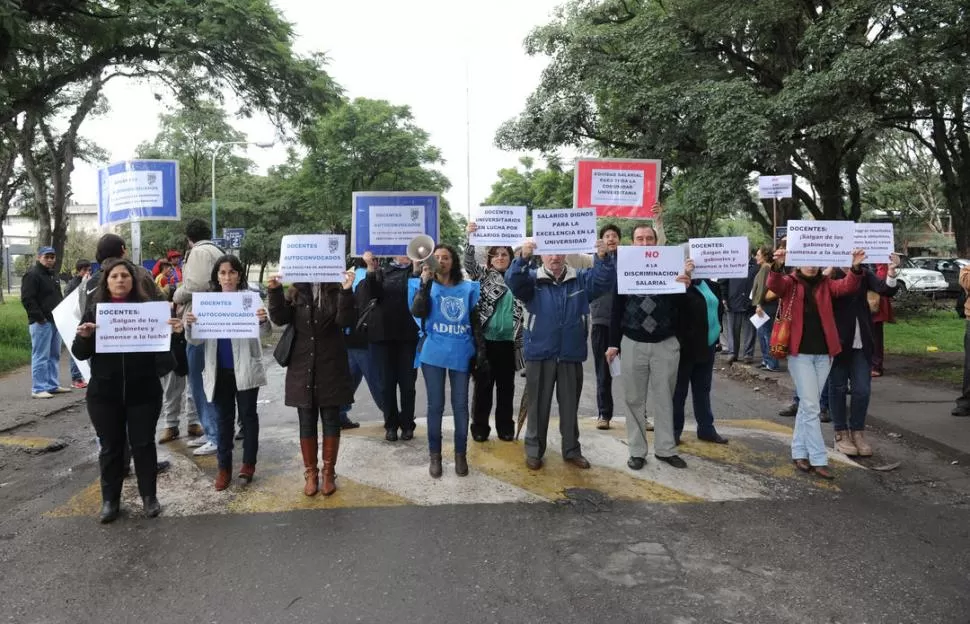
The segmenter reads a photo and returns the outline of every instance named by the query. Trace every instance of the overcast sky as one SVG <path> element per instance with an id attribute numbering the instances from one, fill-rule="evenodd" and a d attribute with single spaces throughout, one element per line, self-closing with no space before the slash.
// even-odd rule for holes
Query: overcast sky
<path id="1" fill-rule="evenodd" d="M 442 149 L 447 162 L 443 169 L 453 186 L 446 196 L 456 212 L 466 212 L 466 66 L 467 62 L 471 97 L 471 205 L 475 206 L 488 195 L 498 169 L 515 165 L 520 154 L 502 152 L 493 145 L 494 134 L 499 124 L 520 112 L 529 93 L 533 90 L 548 59 L 527 57 L 521 43 L 533 27 L 547 23 L 562 0 L 493 0 L 487 3 L 447 0 L 375 0 L 365 3 L 330 0 L 274 0 L 289 21 L 296 25 L 299 52 L 325 51 L 332 60 L 328 70 L 350 97 L 368 97 L 411 106 L 417 124 L 431 133 L 431 141 Z M 158 113 L 166 112 L 165 103 L 158 103 L 152 95 L 160 88 L 120 81 L 105 87 L 112 111 L 104 117 L 87 121 L 81 132 L 109 151 L 112 162 L 132 157 L 137 145 L 156 136 Z M 74 200 L 82 203 L 96 203 L 96 169 L 80 162 L 73 176 Z M 269 151 L 253 147 L 245 154 L 255 162 L 260 173 L 285 160 L 285 148 L 279 143 Z M 237 120 L 233 123 L 253 141 L 273 140 L 275 131 L 266 119 Z"/>

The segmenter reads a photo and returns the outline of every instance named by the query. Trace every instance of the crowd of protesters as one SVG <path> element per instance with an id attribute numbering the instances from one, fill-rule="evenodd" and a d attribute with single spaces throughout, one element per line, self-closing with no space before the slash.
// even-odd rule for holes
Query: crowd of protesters
<path id="1" fill-rule="evenodd" d="M 615 410 L 612 398 L 614 369 L 621 369 L 629 469 L 641 470 L 649 459 L 647 431 L 654 430 L 654 458 L 676 469 L 689 467 L 678 453 L 684 432 L 687 394 L 691 394 L 697 439 L 712 444 L 729 444 L 716 428 L 711 398 L 716 357 L 751 363 L 760 345 L 760 369 L 778 373 L 783 357 L 795 386 L 794 408 L 782 413 L 795 417 L 791 456 L 796 469 L 831 480 L 821 426 L 829 413 L 834 424 L 836 450 L 851 456 L 872 455 L 864 430 L 872 378 L 883 374 L 883 323 L 891 321 L 897 262 L 869 267 L 861 250 L 854 251 L 851 267 L 785 267 L 785 247 L 756 249 L 747 277 L 718 281 L 693 278 L 694 263 L 688 258 L 677 280 L 685 286 L 683 294 L 631 295 L 618 293 L 616 252 L 623 233 L 614 224 L 602 227 L 593 256 L 537 255 L 531 239 L 516 250 L 499 245 L 482 250 L 438 245 L 425 263 L 401 255 L 382 266 L 370 252 L 355 261 L 341 283 L 284 284 L 277 274 L 268 279 L 268 302 L 252 307 L 264 338 L 275 325 L 289 328 L 276 351 L 285 346 L 285 405 L 296 408 L 306 496 L 334 494 L 340 430 L 359 426 L 348 417 L 363 379 L 384 419 L 385 441 L 411 440 L 415 434 L 417 370 L 422 372 L 427 395 L 427 433 L 430 477 L 443 477 L 442 427 L 447 389 L 454 419 L 454 473 L 468 476 L 468 432 L 476 444 L 488 441 L 493 429 L 502 443 L 515 442 L 515 372 L 527 378 L 520 405 L 526 421 L 524 460 L 530 471 L 542 470 L 553 398 L 558 406 L 562 460 L 580 470 L 591 467 L 580 445 L 579 406 L 584 384 L 583 363 L 592 356 L 596 373 L 597 428 L 610 429 Z M 249 290 L 242 263 L 215 245 L 205 221 L 187 223 L 188 253 L 170 252 L 149 271 L 127 261 L 124 240 L 110 233 L 99 241 L 96 258 L 101 270 L 91 275 L 91 262 L 79 261 L 65 295 L 80 288 L 77 336 L 67 337 L 75 358 L 90 361 L 90 382 L 86 384 L 72 361 L 73 387 L 87 390 L 88 412 L 98 434 L 104 523 L 119 515 L 121 482 L 131 456 L 147 516 L 157 515 L 155 433 L 159 417 L 163 420 L 159 444 L 178 439 L 183 416 L 195 455 L 217 455 L 216 491 L 226 490 L 233 480 L 233 438 L 242 439 L 241 483 L 255 479 L 259 435 L 258 392 L 267 382 L 260 338 L 200 340 L 192 336 L 194 293 Z M 23 302 L 31 322 L 33 395 L 40 399 L 71 390 L 58 385 L 59 336 L 51 314 L 62 298 L 53 248 L 44 247 L 23 283 Z M 110 302 L 170 301 L 173 346 L 170 353 L 102 354 L 95 349 L 97 305 Z M 663 234 L 651 225 L 637 225 L 631 232 L 633 246 L 663 245 Z M 767 321 L 756 328 L 752 316 Z"/>

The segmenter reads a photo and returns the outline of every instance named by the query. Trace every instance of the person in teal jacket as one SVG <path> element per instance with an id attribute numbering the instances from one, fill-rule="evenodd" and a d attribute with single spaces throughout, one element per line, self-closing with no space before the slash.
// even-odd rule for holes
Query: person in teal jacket
<path id="1" fill-rule="evenodd" d="M 578 408 L 583 379 L 583 363 L 588 356 L 587 340 L 591 301 L 613 290 L 616 279 L 616 266 L 603 241 L 599 240 L 596 245 L 597 252 L 593 268 L 576 270 L 566 264 L 564 254 L 543 254 L 541 267 L 537 269 L 528 268 L 536 245 L 528 240 L 505 275 L 506 282 L 516 298 L 523 302 L 530 316 L 525 330 L 525 355 L 528 393 L 528 411 L 525 444 L 527 466 L 533 470 L 541 469 L 546 443 L 552 397 L 555 389 L 560 417 L 560 431 L 562 438 L 562 455 L 565 461 L 579 468 L 587 469 L 591 465 L 582 455 L 579 441 Z"/>
<path id="2" fill-rule="evenodd" d="M 422 270 L 420 287 L 415 294 L 411 309 L 412 314 L 422 322 L 422 337 L 417 358 L 425 381 L 428 404 L 427 420 L 430 460 L 429 473 L 434 479 L 442 476 L 442 422 L 444 407 L 446 373 L 450 381 L 451 401 L 455 424 L 454 442 L 455 452 L 455 471 L 458 476 L 466 476 L 468 472 L 466 453 L 469 421 L 468 388 L 472 366 L 487 366 L 487 359 L 475 362 L 478 342 L 482 340 L 477 306 L 479 301 L 480 291 L 478 282 L 464 280 L 457 250 L 449 245 L 437 245 L 433 253 L 438 266 L 434 272 L 426 264 Z"/>

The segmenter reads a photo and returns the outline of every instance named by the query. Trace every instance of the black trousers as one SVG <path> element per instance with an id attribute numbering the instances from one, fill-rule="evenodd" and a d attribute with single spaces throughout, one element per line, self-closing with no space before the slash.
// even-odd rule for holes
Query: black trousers
<path id="1" fill-rule="evenodd" d="M 415 409 L 417 372 L 414 366 L 417 341 L 388 341 L 373 343 L 377 366 L 382 368 L 384 375 L 383 395 L 385 428 L 389 430 L 413 430 L 415 426 Z M 400 388 L 400 410 L 398 406 L 398 388 Z"/>
<path id="2" fill-rule="evenodd" d="M 243 437 L 243 464 L 255 465 L 258 451 L 259 423 L 257 413 L 257 403 L 259 388 L 238 391 L 233 369 L 218 369 L 213 400 L 219 419 L 219 435 L 217 456 L 219 468 L 231 469 L 234 444 L 234 424 L 237 406 Z"/>
<path id="3" fill-rule="evenodd" d="M 597 385 L 596 399 L 597 398 L 598 417 L 608 421 L 612 419 L 614 411 L 614 405 L 612 391 L 612 375 L 605 354 L 609 347 L 609 326 L 594 324 L 591 329 L 591 357 L 593 358 Z"/>
<path id="4" fill-rule="evenodd" d="M 297 408 L 298 413 L 300 433 L 300 438 L 310 438 L 317 439 L 318 433 L 318 429 L 317 424 L 318 420 L 322 421 L 323 433 L 323 437 L 340 437 L 341 430 L 340 423 L 340 406 L 326 406 L 318 408 Z"/>
<path id="5" fill-rule="evenodd" d="M 489 418 L 493 405 L 493 389 L 495 394 L 495 424 L 498 435 L 514 435 L 513 409 L 515 385 L 515 347 L 513 341 L 486 341 L 486 355 L 489 365 L 489 371 L 485 373 L 476 372 L 474 376 L 474 386 L 471 431 L 473 435 L 487 437 L 490 433 Z"/>
<path id="6" fill-rule="evenodd" d="M 102 499 L 106 501 L 120 500 L 124 475 L 127 466 L 126 445 L 130 445 L 140 496 L 154 496 L 156 492 L 157 455 L 154 435 L 161 409 L 162 396 L 160 383 L 155 380 L 158 385 L 157 392 L 145 392 L 143 388 L 138 393 L 138 403 L 132 403 L 134 390 L 130 390 L 127 403 L 123 397 L 100 396 L 89 391 L 87 398 L 87 407 L 90 419 L 100 440 L 101 448 L 99 459 Z"/>

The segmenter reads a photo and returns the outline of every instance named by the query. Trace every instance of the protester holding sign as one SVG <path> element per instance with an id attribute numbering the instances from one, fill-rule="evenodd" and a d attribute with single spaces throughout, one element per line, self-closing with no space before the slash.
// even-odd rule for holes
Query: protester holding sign
<path id="1" fill-rule="evenodd" d="M 786 248 L 774 251 L 774 263 L 767 281 L 767 287 L 781 298 L 780 306 L 790 311 L 790 330 L 786 346 L 789 357 L 789 369 L 799 400 L 792 442 L 792 456 L 795 467 L 802 472 L 813 473 L 825 479 L 834 479 L 827 466 L 827 453 L 821 431 L 820 414 L 820 400 L 822 391 L 830 372 L 832 359 L 840 353 L 842 348 L 832 306 L 832 298 L 849 296 L 859 289 L 862 279 L 861 264 L 865 258 L 865 252 L 859 249 L 851 251 L 852 269 L 844 279 L 834 281 L 822 274 L 818 267 L 803 266 L 789 274 L 784 273 L 786 258 Z"/>
<path id="2" fill-rule="evenodd" d="M 495 426 L 500 440 L 513 441 L 515 432 L 515 423 L 513 418 L 515 383 L 515 372 L 524 368 L 523 349 L 523 307 L 508 288 L 504 276 L 511 264 L 513 253 L 512 247 L 498 246 L 488 247 L 484 268 L 476 262 L 475 247 L 471 243 L 472 234 L 477 231 L 477 224 L 471 221 L 466 228 L 469 235 L 469 243 L 466 247 L 463 265 L 470 278 L 479 281 L 481 293 L 478 310 L 484 335 L 483 352 L 479 357 L 487 361 L 488 366 L 476 370 L 474 374 L 475 388 L 473 394 L 471 431 L 473 439 L 478 442 L 487 441 L 490 433 L 489 416 L 492 410 L 494 389 L 495 401 Z"/>
<path id="3" fill-rule="evenodd" d="M 873 452 L 865 437 L 865 425 L 871 390 L 871 371 L 875 344 L 873 322 L 867 295 L 874 293 L 880 296 L 894 296 L 897 290 L 896 275 L 899 257 L 892 253 L 887 279 L 881 279 L 867 269 L 863 269 L 862 286 L 849 295 L 833 300 L 833 310 L 841 343 L 842 351 L 834 358 L 829 378 L 829 405 L 835 433 L 835 449 L 849 456 L 871 456 Z M 837 281 L 845 278 L 846 274 L 840 269 L 835 269 L 830 277 Z M 851 403 L 847 416 L 846 400 L 851 394 Z"/>
<path id="4" fill-rule="evenodd" d="M 457 250 L 450 245 L 437 245 L 433 252 L 437 265 L 436 272 L 424 264 L 421 275 L 421 288 L 416 292 L 411 308 L 412 315 L 421 319 L 424 337 L 419 348 L 418 358 L 426 386 L 428 405 L 427 418 L 430 461 L 429 472 L 432 478 L 440 478 L 442 474 L 442 436 L 441 431 L 445 397 L 445 377 L 449 377 L 455 429 L 454 435 L 455 471 L 458 476 L 467 476 L 468 389 L 469 373 L 473 366 L 484 373 L 489 373 L 489 364 L 483 348 L 478 350 L 476 346 L 484 343 L 478 307 L 480 292 L 480 284 L 464 280 Z"/>
<path id="5" fill-rule="evenodd" d="M 119 516 L 122 485 L 127 461 L 125 457 L 126 444 L 130 443 L 140 493 L 147 517 L 156 517 L 161 510 L 156 494 L 157 457 L 154 434 L 161 408 L 162 388 L 159 378 L 175 368 L 175 359 L 172 352 L 148 352 L 106 353 L 96 352 L 97 336 L 96 305 L 88 307 L 77 329 L 71 352 L 80 360 L 91 360 L 91 376 L 86 395 L 88 413 L 100 441 L 99 463 L 101 476 L 102 505 L 100 521 L 108 524 Z M 99 286 L 92 304 L 144 304 L 150 300 L 134 277 L 137 273 L 134 266 L 125 260 L 117 259 L 108 262 L 102 268 Z M 168 319 L 173 333 L 170 344 L 176 348 L 181 340 L 182 322 L 177 319 Z M 121 317 L 119 323 L 130 319 Z"/>
<path id="6" fill-rule="evenodd" d="M 629 452 L 628 467 L 634 470 L 641 470 L 646 462 L 647 447 L 645 414 L 648 400 L 654 415 L 655 457 L 676 468 L 686 468 L 686 462 L 676 454 L 673 415 L 673 398 L 680 359 L 680 345 L 677 338 L 678 324 L 683 317 L 684 294 L 620 294 L 618 281 L 613 301 L 610 334 L 610 347 L 606 352 L 606 358 L 611 363 L 622 354 L 625 399 L 629 412 L 626 423 Z M 669 293 L 671 281 L 682 290 L 689 285 L 693 262 L 686 260 L 682 273 L 673 277 L 666 275 L 633 281 L 637 289 L 636 281 L 648 282 L 647 288 L 661 287 Z M 657 246 L 657 231 L 647 224 L 634 228 L 632 249 Z M 663 286 L 655 286 L 652 282 L 663 282 Z M 662 273 L 670 273 L 670 268 L 665 268 Z"/>
<path id="7" fill-rule="evenodd" d="M 590 345 L 593 355 L 596 378 L 597 422 L 597 429 L 608 430 L 614 414 L 614 406 L 612 392 L 612 377 L 605 354 L 609 346 L 609 329 L 612 316 L 612 307 L 613 297 L 611 292 L 601 296 L 590 303 L 590 318 L 591 322 Z M 608 224 L 599 229 L 599 237 L 606 244 L 608 253 L 615 257 L 622 235 L 619 227 L 613 224 Z"/>
<path id="8" fill-rule="evenodd" d="M 531 318 L 525 331 L 525 353 L 528 394 L 528 415 L 525 445 L 527 467 L 535 471 L 542 467 L 552 399 L 555 390 L 559 409 L 562 455 L 565 461 L 581 469 L 588 469 L 591 465 L 582 455 L 579 441 L 578 406 L 583 384 L 583 363 L 587 357 L 587 344 L 589 303 L 614 288 L 616 277 L 615 264 L 603 241 L 596 241 L 597 256 L 593 268 L 577 270 L 566 265 L 565 256 L 560 253 L 549 253 L 542 256 L 542 268 L 529 269 L 536 243 L 530 240 L 524 243 L 520 253 L 506 273 L 506 282 L 516 298 L 523 302 Z"/>
<path id="9" fill-rule="evenodd" d="M 347 271 L 343 283 L 295 283 L 284 293 L 280 275 L 273 275 L 268 282 L 269 317 L 278 326 L 293 324 L 294 332 L 285 381 L 285 404 L 298 410 L 301 451 L 305 468 L 305 495 L 314 496 L 319 489 L 325 496 L 336 492 L 335 471 L 341 429 L 339 415 L 342 406 L 353 402 L 353 391 L 343 330 L 356 323 L 357 314 L 353 290 L 354 272 Z M 317 460 L 318 429 L 317 422 L 323 420 L 323 487 L 318 486 L 319 470 Z"/>
<path id="10" fill-rule="evenodd" d="M 243 458 L 239 478 L 248 483 L 253 480 L 258 450 L 259 423 L 257 413 L 257 403 L 259 387 L 266 385 L 266 375 L 262 360 L 262 347 L 260 338 L 242 338 L 220 337 L 205 339 L 205 365 L 203 371 L 203 384 L 206 400 L 215 405 L 219 421 L 219 434 L 217 454 L 218 471 L 214 486 L 217 491 L 226 490 L 231 481 L 234 422 L 238 408 L 243 436 Z M 257 293 L 249 291 L 241 261 L 233 255 L 224 255 L 217 260 L 212 270 L 210 293 L 243 293 L 243 312 L 258 319 L 260 337 L 268 336 L 272 330 L 267 313 Z M 198 322 L 196 314 L 189 312 L 184 319 L 190 327 Z M 196 305 L 195 312 L 202 314 L 201 306 Z"/>

